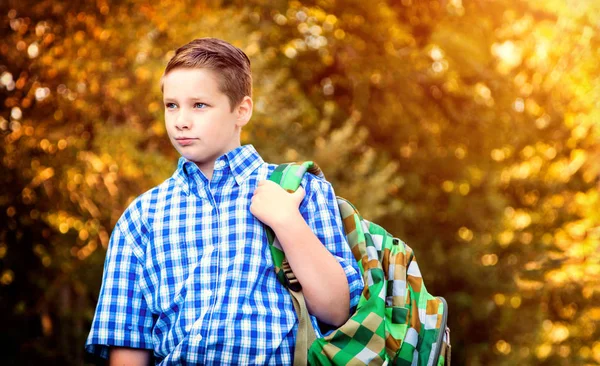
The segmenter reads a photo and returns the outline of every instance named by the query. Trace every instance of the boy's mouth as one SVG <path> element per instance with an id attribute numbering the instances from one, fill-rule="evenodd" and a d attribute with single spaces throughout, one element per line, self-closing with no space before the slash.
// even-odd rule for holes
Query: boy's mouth
<path id="1" fill-rule="evenodd" d="M 193 143 L 196 139 L 192 138 L 176 138 L 176 140 L 178 143 L 178 144 L 182 146 L 186 146 Z"/>

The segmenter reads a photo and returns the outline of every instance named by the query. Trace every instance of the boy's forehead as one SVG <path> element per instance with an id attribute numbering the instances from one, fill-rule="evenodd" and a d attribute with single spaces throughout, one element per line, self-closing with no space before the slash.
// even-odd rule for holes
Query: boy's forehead
<path id="1" fill-rule="evenodd" d="M 218 76 L 214 71 L 204 68 L 178 68 L 171 71 L 163 76 L 161 81 L 163 92 L 163 94 L 188 94 L 194 90 L 194 94 L 220 94 L 219 81 Z"/>

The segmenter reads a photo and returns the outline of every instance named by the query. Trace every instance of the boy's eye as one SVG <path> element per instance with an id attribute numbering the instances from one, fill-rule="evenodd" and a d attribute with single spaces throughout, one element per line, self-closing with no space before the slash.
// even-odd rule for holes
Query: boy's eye
<path id="1" fill-rule="evenodd" d="M 194 108 L 202 109 L 206 107 L 207 107 L 207 105 L 203 103 L 199 102 L 198 102 L 194 104 Z"/>
<path id="2" fill-rule="evenodd" d="M 165 106 L 167 109 L 172 109 L 176 108 L 176 104 L 174 103 L 166 103 Z"/>

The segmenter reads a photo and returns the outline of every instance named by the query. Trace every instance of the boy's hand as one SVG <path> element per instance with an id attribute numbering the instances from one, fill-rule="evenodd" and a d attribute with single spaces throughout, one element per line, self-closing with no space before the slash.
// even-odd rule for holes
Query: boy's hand
<path id="1" fill-rule="evenodd" d="M 250 209 L 252 214 L 265 224 L 274 229 L 279 226 L 284 225 L 292 220 L 296 220 L 301 217 L 299 210 L 300 204 L 305 196 L 305 191 L 301 186 L 293 193 L 289 193 L 276 183 L 269 180 L 265 180 L 259 182 L 251 201 Z"/>

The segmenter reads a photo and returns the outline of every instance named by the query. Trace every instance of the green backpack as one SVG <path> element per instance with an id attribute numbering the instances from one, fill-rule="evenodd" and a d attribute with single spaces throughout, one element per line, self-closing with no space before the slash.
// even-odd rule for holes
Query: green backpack
<path id="1" fill-rule="evenodd" d="M 287 288 L 292 296 L 299 322 L 293 365 L 396 365 L 441 366 L 450 364 L 450 342 L 447 324 L 448 307 L 444 298 L 431 296 L 425 287 L 412 249 L 399 239 L 395 238 L 381 227 L 362 218 L 354 206 L 339 196 L 337 200 L 347 239 L 362 274 L 365 285 L 355 312 L 346 323 L 323 338 L 316 338 L 302 293 L 301 286 L 293 274 L 282 250 L 271 229 L 267 228 L 269 243 L 278 280 Z M 303 176 L 307 172 L 322 176 L 321 170 L 311 161 L 300 164 L 295 163 L 279 165 L 269 178 L 291 193 L 299 187 Z"/>

